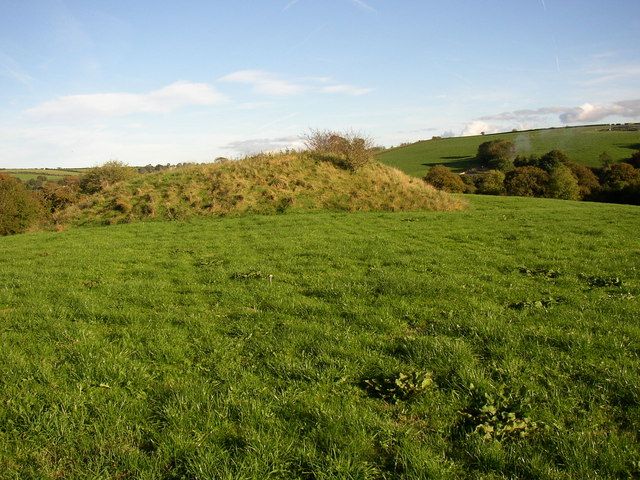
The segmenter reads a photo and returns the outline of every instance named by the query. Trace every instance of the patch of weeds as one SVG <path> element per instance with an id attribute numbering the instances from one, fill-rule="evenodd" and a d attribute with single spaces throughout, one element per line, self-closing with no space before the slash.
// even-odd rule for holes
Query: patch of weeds
<path id="1" fill-rule="evenodd" d="M 582 274 L 581 273 L 580 278 L 585 280 L 591 288 L 600 287 L 616 287 L 620 288 L 623 284 L 622 280 L 618 277 L 610 276 L 611 277 L 599 276 L 590 276 Z"/>
<path id="2" fill-rule="evenodd" d="M 101 280 L 99 279 L 91 279 L 83 281 L 83 286 L 89 289 L 91 289 L 95 288 L 101 284 Z"/>
<path id="3" fill-rule="evenodd" d="M 558 278 L 561 274 L 559 271 L 542 267 L 538 268 L 530 269 L 523 266 L 519 268 L 519 272 L 524 275 L 532 277 L 542 277 L 552 279 Z"/>
<path id="4" fill-rule="evenodd" d="M 509 305 L 510 308 L 518 310 L 533 309 L 547 309 L 555 305 L 561 304 L 566 302 L 566 299 L 563 297 L 547 297 L 542 299 L 536 300 L 526 300 L 518 302 L 513 303 Z"/>
<path id="5" fill-rule="evenodd" d="M 221 266 L 229 262 L 219 258 L 202 258 L 195 261 L 194 265 L 197 267 L 217 266 Z"/>
<path id="6" fill-rule="evenodd" d="M 379 377 L 363 380 L 361 384 L 362 388 L 372 397 L 379 398 L 392 403 L 396 403 L 399 401 L 406 401 L 416 397 L 428 390 L 433 384 L 432 374 L 429 372 L 412 372 L 410 373 L 399 373 L 398 375 L 390 377 Z"/>
<path id="7" fill-rule="evenodd" d="M 262 271 L 252 269 L 244 272 L 236 272 L 232 274 L 230 278 L 234 280 L 246 280 L 259 279 L 264 278 Z"/>
<path id="8" fill-rule="evenodd" d="M 471 383 L 469 390 L 472 399 L 469 405 L 464 411 L 459 412 L 462 417 L 462 426 L 468 435 L 476 435 L 487 441 L 501 441 L 507 439 L 525 438 L 540 428 L 544 427 L 543 423 L 534 421 L 521 413 L 521 406 L 522 400 L 526 395 L 513 395 L 502 385 L 493 392 L 483 392 Z"/>

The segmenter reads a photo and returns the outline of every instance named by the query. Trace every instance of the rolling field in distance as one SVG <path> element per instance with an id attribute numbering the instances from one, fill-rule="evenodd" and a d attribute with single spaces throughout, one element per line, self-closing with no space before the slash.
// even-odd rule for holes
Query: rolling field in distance
<path id="1" fill-rule="evenodd" d="M 592 126 L 548 129 L 465 137 L 457 137 L 428 140 L 390 149 L 381 153 L 377 157 L 379 161 L 400 169 L 410 175 L 423 177 L 430 166 L 445 165 L 457 173 L 473 167 L 478 146 L 483 142 L 501 139 L 508 140 L 514 143 L 518 154 L 525 155 L 535 154 L 540 155 L 554 149 L 564 150 L 573 161 L 589 166 L 600 166 L 599 156 L 604 152 L 608 153 L 614 161 L 620 161 L 630 157 L 634 150 L 640 149 L 640 131 L 607 131 L 605 126 Z"/>
<path id="2" fill-rule="evenodd" d="M 23 181 L 27 181 L 33 179 L 35 179 L 39 176 L 45 176 L 50 181 L 56 181 L 60 180 L 66 176 L 77 176 L 88 170 L 80 168 L 78 169 L 0 169 L 0 173 L 11 175 Z"/>
<path id="3" fill-rule="evenodd" d="M 187 222 L 151 222 L 0 237 L 0 470 L 4 478 L 313 478 L 633 478 L 640 475 L 640 271 L 639 216 L 637 207 L 536 199 L 469 196 L 470 208 L 459 212 L 316 213 L 198 219 Z"/>

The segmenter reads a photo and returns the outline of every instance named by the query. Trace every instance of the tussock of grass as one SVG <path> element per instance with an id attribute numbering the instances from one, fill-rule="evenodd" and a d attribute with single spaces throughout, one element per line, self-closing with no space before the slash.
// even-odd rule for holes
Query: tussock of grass
<path id="1" fill-rule="evenodd" d="M 248 213 L 271 214 L 289 211 L 412 211 L 423 210 L 444 211 L 461 209 L 464 203 L 459 199 L 438 191 L 418 180 L 409 177 L 398 170 L 377 163 L 365 166 L 354 172 L 343 169 L 308 153 L 262 155 L 239 161 L 229 161 L 212 165 L 184 167 L 169 171 L 140 175 L 111 186 L 56 214 L 56 222 L 77 224 L 96 223 L 124 223 L 148 218 L 167 219 L 182 219 L 194 216 L 222 215 Z"/>

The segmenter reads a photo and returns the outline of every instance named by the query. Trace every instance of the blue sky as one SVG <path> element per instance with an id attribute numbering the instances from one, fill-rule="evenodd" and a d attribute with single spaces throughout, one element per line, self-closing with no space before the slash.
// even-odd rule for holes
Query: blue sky
<path id="1" fill-rule="evenodd" d="M 189 1 L 133 0 L 0 0 L 0 167 L 63 167 L 96 165 L 115 158 L 133 165 L 209 161 L 218 156 L 234 157 L 254 152 L 299 145 L 299 135 L 311 128 L 361 131 L 385 146 L 440 135 L 465 135 L 522 128 L 640 120 L 640 0 L 448 0 L 228 0 Z"/>

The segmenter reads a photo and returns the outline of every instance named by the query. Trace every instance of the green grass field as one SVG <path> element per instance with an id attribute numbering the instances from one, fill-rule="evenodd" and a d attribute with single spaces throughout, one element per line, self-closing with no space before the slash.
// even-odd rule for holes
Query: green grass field
<path id="1" fill-rule="evenodd" d="M 521 198 L 469 197 L 470 209 L 458 212 L 288 214 L 94 227 L 0 238 L 0 470 L 2 478 L 282 479 L 475 478 L 637 478 L 640 474 L 640 245 L 637 238 L 640 221 L 637 207 Z"/>
<path id="2" fill-rule="evenodd" d="M 518 153 L 526 155 L 535 154 L 541 155 L 553 149 L 560 149 L 566 152 L 573 161 L 590 166 L 600 166 L 599 157 L 601 153 L 606 152 L 617 162 L 630 157 L 634 150 L 640 149 L 640 131 L 603 131 L 604 126 L 589 126 L 584 127 L 560 128 L 467 137 L 458 137 L 424 141 L 388 150 L 378 155 L 378 160 L 389 165 L 396 167 L 413 176 L 424 176 L 429 167 L 436 165 L 446 165 L 458 173 L 472 167 L 478 146 L 482 143 L 490 140 L 503 139 L 512 141 L 516 146 Z"/>
<path id="3" fill-rule="evenodd" d="M 34 179 L 40 176 L 45 176 L 50 181 L 55 181 L 60 180 L 66 176 L 74 176 L 79 175 L 87 169 L 46 169 L 0 169 L 0 173 L 7 174 L 18 178 L 23 181 Z"/>

